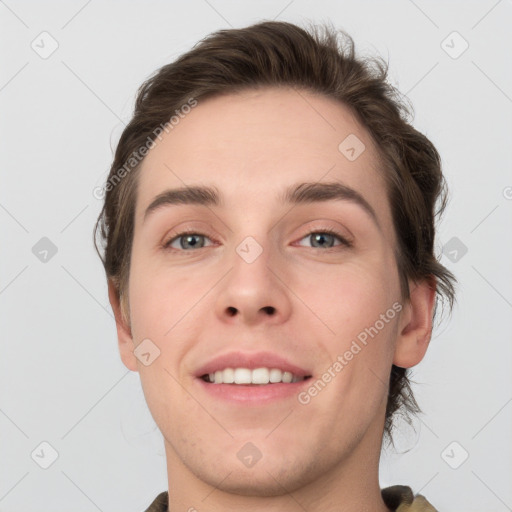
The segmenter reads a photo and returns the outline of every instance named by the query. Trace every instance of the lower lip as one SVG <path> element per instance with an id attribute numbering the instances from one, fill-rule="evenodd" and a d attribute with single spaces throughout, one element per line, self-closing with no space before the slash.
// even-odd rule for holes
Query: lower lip
<path id="1" fill-rule="evenodd" d="M 200 378 L 195 378 L 201 388 L 211 396 L 225 401 L 240 404 L 257 405 L 261 405 L 292 397 L 296 397 L 303 387 L 309 384 L 310 378 L 308 379 L 293 383 L 276 383 L 264 385 L 253 385 L 219 384 L 209 383 Z"/>

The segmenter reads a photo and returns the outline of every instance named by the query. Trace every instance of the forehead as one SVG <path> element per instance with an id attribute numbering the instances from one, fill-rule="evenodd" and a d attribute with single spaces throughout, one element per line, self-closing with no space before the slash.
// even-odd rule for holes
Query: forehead
<path id="1" fill-rule="evenodd" d="M 187 114 L 182 116 L 168 133 L 164 133 L 142 162 L 139 180 L 136 215 L 139 219 L 153 198 L 167 189 L 200 184 L 213 185 L 221 191 L 224 202 L 232 206 L 258 202 L 266 206 L 274 198 L 282 197 L 281 192 L 291 184 L 302 182 L 337 181 L 360 192 L 384 220 L 384 225 L 390 220 L 384 195 L 385 187 L 377 151 L 367 130 L 361 125 L 348 107 L 333 99 L 301 90 L 286 88 L 268 88 L 214 97 L 201 102 Z"/>

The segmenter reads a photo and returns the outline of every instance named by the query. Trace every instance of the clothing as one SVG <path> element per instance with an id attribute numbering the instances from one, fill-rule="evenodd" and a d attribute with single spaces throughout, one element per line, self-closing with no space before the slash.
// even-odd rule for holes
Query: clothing
<path id="1" fill-rule="evenodd" d="M 414 495 L 411 488 L 407 486 L 395 485 L 381 490 L 382 497 L 387 507 L 394 512 L 437 512 L 437 510 L 427 501 L 425 497 L 419 494 L 415 496 Z"/>
<path id="2" fill-rule="evenodd" d="M 387 507 L 393 512 L 439 512 L 421 495 L 414 496 L 411 488 L 407 486 L 394 485 L 381 490 L 383 500 Z M 164 491 L 158 495 L 149 507 L 145 512 L 168 512 L 168 492 Z"/>

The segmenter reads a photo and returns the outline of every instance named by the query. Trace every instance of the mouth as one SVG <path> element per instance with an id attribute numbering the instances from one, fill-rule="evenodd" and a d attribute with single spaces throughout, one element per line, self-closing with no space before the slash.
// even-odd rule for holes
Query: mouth
<path id="1" fill-rule="evenodd" d="M 217 357 L 197 370 L 195 376 L 200 388 L 212 398 L 233 404 L 258 405 L 264 405 L 279 400 L 292 399 L 297 395 L 308 380 L 312 378 L 312 372 L 290 362 L 285 358 L 271 352 L 248 353 L 232 352 Z"/>
<path id="2" fill-rule="evenodd" d="M 200 378 L 207 383 L 216 384 L 249 385 L 257 385 L 259 386 L 277 384 L 281 383 L 288 384 L 300 382 L 311 378 L 311 374 L 302 376 L 277 368 L 272 368 L 262 367 L 253 369 L 245 368 L 226 368 L 202 375 Z"/>

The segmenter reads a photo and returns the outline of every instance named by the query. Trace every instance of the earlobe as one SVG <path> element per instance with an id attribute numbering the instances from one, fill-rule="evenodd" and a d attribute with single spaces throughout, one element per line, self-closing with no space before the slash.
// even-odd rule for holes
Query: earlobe
<path id="1" fill-rule="evenodd" d="M 426 279 L 417 283 L 412 283 L 409 302 L 403 308 L 400 320 L 397 342 L 396 343 L 393 364 L 399 367 L 408 368 L 415 366 L 423 359 L 429 344 L 431 338 L 433 309 L 435 304 L 436 286 L 435 277 L 430 279 Z"/>
<path id="2" fill-rule="evenodd" d="M 108 290 L 109 300 L 114 313 L 118 340 L 118 345 L 122 362 L 130 371 L 138 371 L 137 362 L 136 358 L 133 352 L 134 346 L 131 330 L 131 328 L 128 321 L 123 314 L 118 290 L 114 283 L 109 279 L 108 286 Z"/>

